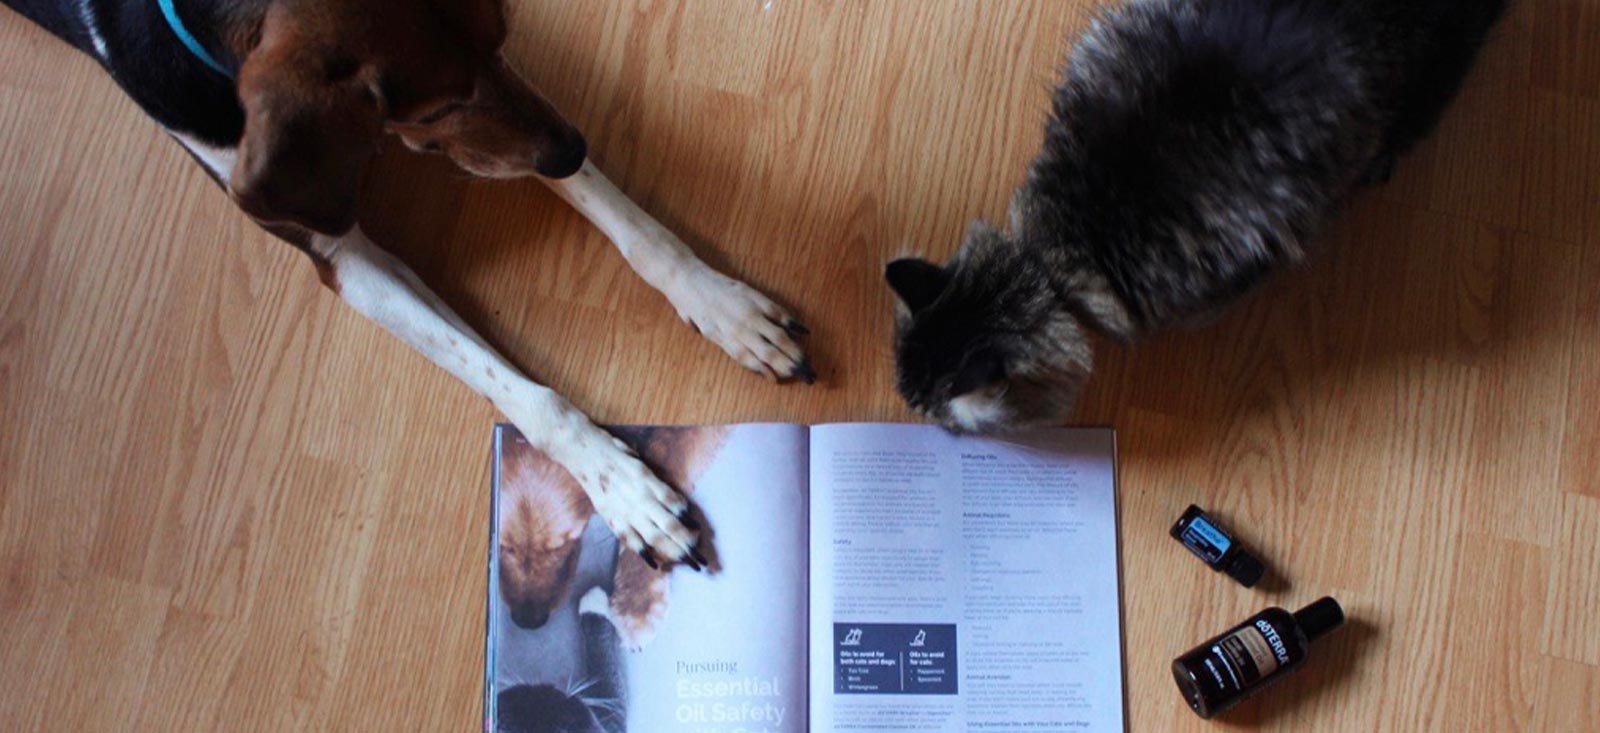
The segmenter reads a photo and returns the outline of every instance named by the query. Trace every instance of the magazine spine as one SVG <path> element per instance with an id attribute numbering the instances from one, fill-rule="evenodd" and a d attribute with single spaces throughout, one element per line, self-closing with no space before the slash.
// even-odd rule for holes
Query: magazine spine
<path id="1" fill-rule="evenodd" d="M 495 636 L 494 609 L 495 590 L 498 586 L 497 563 L 499 501 L 503 444 L 508 426 L 504 424 L 496 424 L 493 434 L 491 464 L 490 519 L 490 532 L 487 550 L 487 588 L 484 618 L 485 659 L 483 713 L 485 733 L 493 733 L 496 727 L 495 660 L 496 641 Z"/>

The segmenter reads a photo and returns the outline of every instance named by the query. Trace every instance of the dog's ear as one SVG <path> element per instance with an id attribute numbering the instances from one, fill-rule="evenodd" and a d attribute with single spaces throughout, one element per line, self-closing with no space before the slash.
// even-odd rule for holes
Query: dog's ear
<path id="1" fill-rule="evenodd" d="M 914 258 L 902 258 L 890 262 L 886 267 L 885 276 L 891 288 L 910 312 L 916 313 L 934 302 L 948 285 L 948 273 L 941 267 L 925 260 Z"/>
<path id="2" fill-rule="evenodd" d="M 245 129 L 230 181 L 230 193 L 241 208 L 262 222 L 291 222 L 326 235 L 344 234 L 355 225 L 359 187 L 368 164 L 376 151 L 385 117 L 385 104 L 378 86 L 376 70 L 364 65 L 356 56 L 344 53 L 303 26 L 311 21 L 299 21 L 277 4 L 267 14 L 258 46 L 248 55 L 239 73 L 238 93 L 246 115 Z"/>

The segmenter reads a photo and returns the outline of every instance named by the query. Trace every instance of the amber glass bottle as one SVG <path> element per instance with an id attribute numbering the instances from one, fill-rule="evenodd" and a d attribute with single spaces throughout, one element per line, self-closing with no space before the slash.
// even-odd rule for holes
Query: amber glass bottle
<path id="1" fill-rule="evenodd" d="M 1196 647 L 1173 662 L 1172 669 L 1177 684 L 1192 709 L 1204 719 L 1225 711 L 1287 675 L 1306 660 L 1310 643 L 1343 624 L 1345 614 L 1333 598 L 1323 598 L 1294 613 L 1275 607 L 1261 612 L 1223 634 Z"/>

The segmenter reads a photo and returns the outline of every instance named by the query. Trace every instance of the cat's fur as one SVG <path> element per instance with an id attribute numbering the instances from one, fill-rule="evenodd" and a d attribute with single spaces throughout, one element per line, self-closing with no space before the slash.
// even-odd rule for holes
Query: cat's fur
<path id="1" fill-rule="evenodd" d="M 518 684 L 500 690 L 497 694 L 495 717 L 496 733 L 626 733 L 626 684 L 620 639 L 607 610 L 609 603 L 603 590 L 595 587 L 581 600 L 580 607 L 581 651 L 589 676 L 573 690 L 550 684 Z"/>
<path id="2" fill-rule="evenodd" d="M 1066 420 L 1092 369 L 1091 330 L 1128 342 L 1160 328 L 1205 317 L 1245 293 L 1274 271 L 1303 260 L 1314 236 L 1357 187 L 1387 179 L 1396 159 L 1430 131 L 1461 85 L 1486 34 L 1503 11 L 1506 0 L 1136 0 L 1100 16 L 1078 41 L 1055 97 L 1043 147 L 1012 201 L 1008 232 L 976 223 L 953 260 L 943 267 L 912 258 L 891 262 L 885 274 L 901 301 L 897 331 L 898 389 L 912 407 L 955 430 L 980 431 Z"/>

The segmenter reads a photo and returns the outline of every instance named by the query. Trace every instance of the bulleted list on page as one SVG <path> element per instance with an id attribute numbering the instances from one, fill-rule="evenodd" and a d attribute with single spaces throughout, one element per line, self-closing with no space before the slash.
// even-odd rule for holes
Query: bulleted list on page
<path id="1" fill-rule="evenodd" d="M 1057 431 L 1010 441 L 963 438 L 920 426 L 829 426 L 812 429 L 812 729 L 821 731 L 1122 730 L 1122 706 L 1114 493 L 1110 435 L 1103 431 Z"/>

